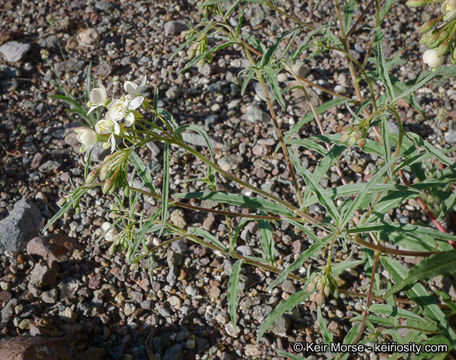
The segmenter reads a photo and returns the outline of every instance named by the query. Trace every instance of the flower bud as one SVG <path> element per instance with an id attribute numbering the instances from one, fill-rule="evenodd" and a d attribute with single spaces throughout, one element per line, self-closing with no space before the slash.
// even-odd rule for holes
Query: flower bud
<path id="1" fill-rule="evenodd" d="M 98 167 L 91 171 L 88 175 L 86 179 L 86 183 L 89 184 L 95 181 L 95 180 L 100 172 L 101 168 L 101 166 L 98 166 Z"/>
<path id="2" fill-rule="evenodd" d="M 432 3 L 433 0 L 411 0 L 407 1 L 406 5 L 410 7 L 418 7 L 426 5 Z"/>
<path id="3" fill-rule="evenodd" d="M 419 32 L 422 34 L 426 33 L 432 29 L 437 23 L 437 22 L 441 20 L 441 17 L 433 19 L 432 19 L 426 22 L 420 27 Z"/>
<path id="4" fill-rule="evenodd" d="M 423 62 L 432 68 L 436 68 L 443 64 L 443 57 L 440 57 L 437 51 L 433 49 L 429 49 L 424 52 L 423 57 Z"/>
<path id="5" fill-rule="evenodd" d="M 440 57 L 442 57 L 449 51 L 450 47 L 451 44 L 450 39 L 448 39 L 441 43 L 437 50 L 439 58 Z"/>
<path id="6" fill-rule="evenodd" d="M 323 304 L 324 300 L 324 296 L 320 291 L 316 296 L 316 302 L 318 306 L 321 306 Z"/>
<path id="7" fill-rule="evenodd" d="M 107 179 L 102 189 L 103 193 L 106 194 L 112 194 L 115 188 L 115 179 L 116 178 L 112 177 L 108 179 Z"/>

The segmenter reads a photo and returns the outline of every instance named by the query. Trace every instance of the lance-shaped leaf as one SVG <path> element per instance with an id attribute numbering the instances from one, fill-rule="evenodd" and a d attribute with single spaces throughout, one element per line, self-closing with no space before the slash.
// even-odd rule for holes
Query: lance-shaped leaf
<path id="1" fill-rule="evenodd" d="M 264 321 L 260 327 L 257 337 L 257 342 L 259 342 L 263 335 L 278 318 L 283 314 L 292 310 L 296 306 L 300 304 L 308 298 L 313 292 L 307 292 L 303 290 L 292 295 L 286 300 L 281 302 L 268 316 Z"/>
<path id="2" fill-rule="evenodd" d="M 387 297 L 392 295 L 407 286 L 415 283 L 421 280 L 427 280 L 439 275 L 452 275 L 456 274 L 456 250 L 452 250 L 435 254 L 425 259 L 411 269 L 407 274 L 405 278 L 387 291 L 385 295 Z"/>
<path id="3" fill-rule="evenodd" d="M 236 332 L 237 330 L 237 316 L 238 300 L 240 275 L 241 271 L 241 267 L 243 263 L 243 260 L 238 260 L 233 266 L 229 281 L 228 288 L 228 307 L 231 319 L 232 324 Z"/>

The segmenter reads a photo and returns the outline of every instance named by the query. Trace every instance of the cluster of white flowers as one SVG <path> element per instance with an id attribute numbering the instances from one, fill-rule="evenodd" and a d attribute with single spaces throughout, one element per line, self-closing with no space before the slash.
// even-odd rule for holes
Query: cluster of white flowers
<path id="1" fill-rule="evenodd" d="M 439 51 L 440 47 L 436 47 L 436 48 L 425 51 L 423 55 L 423 62 L 429 66 L 434 69 L 442 65 L 444 61 L 443 54 L 447 51 Z M 442 14 L 444 15 L 443 20 L 448 22 L 456 18 L 456 0 L 446 0 L 442 3 L 441 8 Z"/>
<path id="2" fill-rule="evenodd" d="M 90 93 L 90 99 L 88 103 L 89 109 L 88 114 L 101 106 L 107 109 L 104 119 L 102 119 L 95 124 L 95 131 L 89 128 L 79 128 L 77 131 L 77 139 L 82 144 L 81 151 L 85 151 L 89 149 L 100 139 L 97 135 L 102 135 L 106 140 L 106 134 L 110 136 L 103 146 L 107 147 L 111 146 L 111 152 L 115 151 L 116 140 L 115 136 L 120 135 L 123 127 L 131 127 L 135 120 L 135 115 L 133 111 L 139 108 L 143 103 L 145 99 L 142 94 L 146 85 L 146 77 L 144 77 L 140 85 L 130 81 L 124 82 L 124 89 L 127 94 L 121 98 L 115 99 L 108 99 L 105 87 L 100 82 L 98 88 L 92 89 Z"/>

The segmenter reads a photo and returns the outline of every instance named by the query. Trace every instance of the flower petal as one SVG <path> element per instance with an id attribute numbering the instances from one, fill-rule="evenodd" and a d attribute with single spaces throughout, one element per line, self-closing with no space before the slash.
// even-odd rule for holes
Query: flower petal
<path id="1" fill-rule="evenodd" d="M 134 123 L 135 119 L 135 117 L 133 113 L 131 111 L 127 116 L 125 120 L 125 123 L 127 127 L 129 127 Z"/>
<path id="2" fill-rule="evenodd" d="M 114 133 L 117 135 L 121 134 L 120 133 L 120 124 L 119 126 L 118 122 L 114 122 Z"/>
<path id="3" fill-rule="evenodd" d="M 141 82 L 140 87 L 143 88 L 145 87 L 147 81 L 147 77 L 146 74 Z"/>
<path id="4" fill-rule="evenodd" d="M 124 84 L 124 90 L 130 95 L 135 93 L 136 91 L 137 86 L 134 82 L 128 81 L 127 80 Z"/>
<path id="5" fill-rule="evenodd" d="M 135 110 L 140 107 L 144 100 L 144 97 L 142 96 L 137 96 L 129 103 L 128 108 L 130 110 Z"/>

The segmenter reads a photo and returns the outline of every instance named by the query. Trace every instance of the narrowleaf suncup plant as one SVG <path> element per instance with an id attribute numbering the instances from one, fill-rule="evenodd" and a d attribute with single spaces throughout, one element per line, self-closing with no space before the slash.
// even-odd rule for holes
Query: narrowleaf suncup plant
<path id="1" fill-rule="evenodd" d="M 288 279 L 296 281 L 299 290 L 278 304 L 259 327 L 257 337 L 258 343 L 279 317 L 304 303 L 315 302 L 317 320 L 323 341 L 350 345 L 394 342 L 398 344 L 412 343 L 422 346 L 422 352 L 413 358 L 442 358 L 455 355 L 456 335 L 454 327 L 456 300 L 441 291 L 432 291 L 427 281 L 439 275 L 454 276 L 456 269 L 456 236 L 445 229 L 445 217 L 456 210 L 456 149 L 434 145 L 416 133 L 407 130 L 405 117 L 398 105 L 406 103 L 418 115 L 424 111 L 413 94 L 422 87 L 440 85 L 456 73 L 456 66 L 443 64 L 446 53 L 454 62 L 456 6 L 454 1 L 408 1 L 409 7 L 439 3 L 443 15 L 422 25 L 423 42 L 430 48 L 423 55 L 423 72 L 415 79 L 405 83 L 395 76 L 395 66 L 407 64 L 399 55 L 385 56 L 384 22 L 387 16 L 393 17 L 396 0 L 358 2 L 353 0 L 316 2 L 315 6 L 329 6 L 335 10 L 331 21 L 322 25 L 309 24 L 283 8 L 279 1 L 225 0 L 205 0 L 199 2 L 203 20 L 185 33 L 187 39 L 174 53 L 174 57 L 188 48 L 189 60 L 182 72 L 211 61 L 224 49 L 239 52 L 250 63 L 238 74 L 243 77 L 241 91 L 246 93 L 252 80 L 260 83 L 277 141 L 276 153 L 281 153 L 289 171 L 293 199 L 274 193 L 266 186 L 255 186 L 223 168 L 218 162 L 211 140 L 204 129 L 194 124 L 178 124 L 170 112 L 159 106 L 157 90 L 152 98 L 145 97 L 146 77 L 140 83 L 125 81 L 122 96 L 113 99 L 109 92 L 110 86 L 89 80 L 88 105 L 76 105 L 72 98 L 73 110 L 87 120 L 87 126 L 77 130 L 82 152 L 89 152 L 98 141 L 112 151 L 101 164 L 91 169 L 87 164 L 85 183 L 66 199 L 60 211 L 53 217 L 44 230 L 77 203 L 90 188 L 101 187 L 104 193 L 114 195 L 110 212 L 113 225 L 104 232 L 116 229 L 118 234 L 112 248 L 126 253 L 126 262 L 140 263 L 147 258 L 152 274 L 154 255 L 158 249 L 178 240 L 187 239 L 235 261 L 227 286 L 227 303 L 233 327 L 237 329 L 241 274 L 248 267 L 257 267 L 276 276 L 265 291 L 270 291 Z M 346 93 L 327 88 L 298 71 L 297 65 L 327 55 L 343 56 L 352 84 Z M 202 163 L 199 192 L 171 193 L 170 157 L 174 151 L 189 153 Z M 322 311 L 327 301 L 341 296 L 364 299 L 364 308 L 350 319 L 351 327 L 339 338 L 328 329 Z M 226 224 L 226 233 L 218 236 L 197 226 L 178 227 L 168 216 L 173 208 L 221 215 Z M 292 24 L 271 42 L 256 36 L 245 17 L 249 8 L 262 6 L 271 15 Z M 303 251 L 292 256 L 292 262 L 285 263 L 276 250 L 276 232 L 283 222 L 289 225 L 303 245 Z M 279 119 L 287 114 L 286 94 L 296 89 L 303 91 L 310 110 L 305 116 L 287 129 Z M 380 160 L 356 182 L 345 173 L 341 165 L 347 151 Z M 258 246 L 262 251 L 263 257 L 246 256 L 237 251 L 241 231 L 250 221 L 258 224 Z M 138 150 L 151 142 L 160 143 L 164 147 L 162 179 L 156 179 Z M 334 108 L 348 120 L 345 127 L 328 132 L 323 114 Z M 411 200 L 419 206 L 422 217 L 406 223 L 394 215 Z M 360 27 L 370 35 L 363 57 L 355 57 L 352 50 Z M 364 271 L 362 278 L 369 280 L 364 292 L 352 288 L 353 279 L 349 280 L 354 268 Z M 196 149 L 184 141 L 183 132 L 197 132 L 204 140 L 207 147 Z M 159 206 L 152 216 L 137 211 L 137 204 L 146 199 L 154 200 Z M 314 153 L 319 161 L 313 168 L 306 166 L 304 153 Z M 332 171 L 338 173 L 338 182 L 329 187 L 322 179 Z M 309 137 L 302 137 L 302 128 L 312 122 L 318 132 Z M 315 106 L 308 95 L 313 87 L 320 94 L 321 105 Z M 276 350 L 278 354 L 294 359 L 303 358 L 289 347 L 289 351 Z M 441 345 L 433 355 L 423 349 L 429 343 Z M 326 356 L 347 359 L 350 354 L 329 351 Z M 402 354 L 392 349 L 394 358 L 413 357 L 412 351 Z M 220 181 L 228 182 L 233 190 L 229 192 L 220 190 Z M 204 199 L 219 204 L 216 208 L 205 208 Z M 311 210 L 316 203 L 323 210 L 323 217 Z M 277 79 L 283 75 L 292 80 L 285 84 Z"/>

